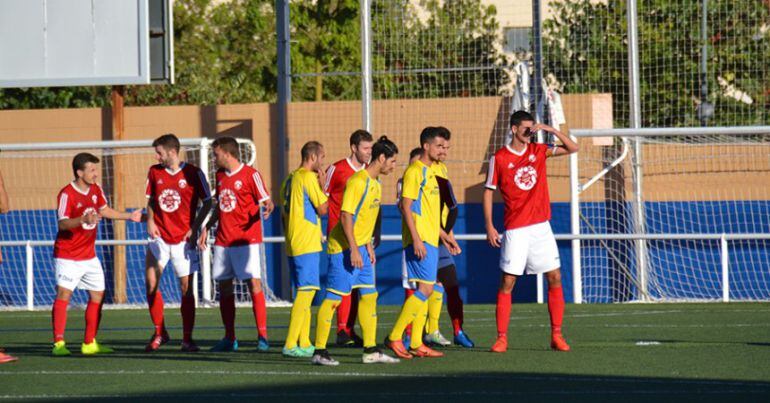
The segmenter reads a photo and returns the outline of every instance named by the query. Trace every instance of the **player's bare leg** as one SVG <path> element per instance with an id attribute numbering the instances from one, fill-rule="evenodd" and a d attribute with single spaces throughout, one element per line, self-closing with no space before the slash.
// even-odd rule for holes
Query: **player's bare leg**
<path id="1" fill-rule="evenodd" d="M 72 354 L 66 347 L 64 336 L 67 318 L 67 307 L 72 294 L 72 290 L 57 286 L 57 293 L 52 310 L 52 324 L 54 344 L 52 351 L 52 355 L 57 356 L 67 356 Z"/>
<path id="2" fill-rule="evenodd" d="M 558 351 L 569 351 L 570 347 L 566 342 L 562 333 L 562 322 L 565 302 L 564 301 L 560 269 L 558 268 L 545 274 L 549 286 L 548 293 L 548 306 L 551 325 L 551 349 Z"/>
<path id="3" fill-rule="evenodd" d="M 157 351 L 161 345 L 166 344 L 169 340 L 169 335 L 165 328 L 164 319 L 164 306 L 162 294 L 158 288 L 163 269 L 156 260 L 152 252 L 148 250 L 146 255 L 145 276 L 146 293 L 150 315 L 154 327 L 154 331 L 148 343 L 145 348 L 145 352 L 150 352 Z"/>
<path id="4" fill-rule="evenodd" d="M 225 337 L 211 349 L 212 351 L 223 352 L 232 352 L 237 350 L 238 346 L 235 334 L 235 303 L 233 289 L 233 279 L 219 281 L 220 303 L 220 312 L 223 324 L 225 328 Z"/>
<path id="5" fill-rule="evenodd" d="M 98 343 L 96 339 L 101 318 L 101 314 L 103 302 L 104 291 L 93 291 L 89 290 L 89 301 L 86 308 L 85 315 L 85 329 L 84 340 L 81 349 L 82 354 L 87 355 L 112 353 L 113 350 Z"/>
<path id="6" fill-rule="evenodd" d="M 193 281 L 193 274 L 178 278 L 182 297 L 180 309 L 182 318 L 183 332 L 183 338 L 181 346 L 181 350 L 187 352 L 196 352 L 200 350 L 192 337 L 195 321 L 195 316 L 196 310 L 193 289 L 190 285 Z"/>
<path id="7" fill-rule="evenodd" d="M 266 302 L 263 290 L 261 279 L 252 278 L 247 283 L 252 299 L 252 308 L 258 335 L 257 351 L 267 351 L 269 348 L 269 344 L 267 334 L 267 315 Z"/>
<path id="8" fill-rule="evenodd" d="M 512 305 L 511 295 L 515 285 L 517 277 L 507 273 L 501 273 L 501 279 L 500 286 L 498 291 L 496 309 L 497 335 L 497 339 L 490 351 L 500 353 L 507 351 L 507 332 L 510 319 L 511 303 Z"/>

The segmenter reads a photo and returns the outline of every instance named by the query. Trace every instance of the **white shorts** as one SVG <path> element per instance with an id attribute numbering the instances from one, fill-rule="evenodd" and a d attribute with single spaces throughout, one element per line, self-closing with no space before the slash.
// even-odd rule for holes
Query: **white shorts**
<path id="1" fill-rule="evenodd" d="M 178 244 L 168 244 L 161 238 L 150 239 L 148 246 L 149 251 L 151 252 L 161 268 L 165 268 L 169 261 L 171 262 L 177 277 L 181 278 L 199 271 L 199 254 L 195 248 L 188 242 L 182 242 Z"/>
<path id="2" fill-rule="evenodd" d="M 57 286 L 73 291 L 77 288 L 92 291 L 105 291 L 105 278 L 101 263 L 97 257 L 91 259 L 80 261 L 66 259 L 54 258 L 56 281 Z"/>
<path id="3" fill-rule="evenodd" d="M 447 248 L 441 243 L 438 248 L 438 269 L 439 271 L 444 268 L 455 264 L 453 257 Z M 417 283 L 408 281 L 407 267 L 406 264 L 405 252 L 402 251 L 402 286 L 404 289 L 408 289 L 417 290 Z"/>
<path id="4" fill-rule="evenodd" d="M 503 272 L 514 275 L 545 273 L 559 268 L 561 264 L 556 241 L 548 221 L 504 232 L 500 260 L 500 268 Z"/>
<path id="5" fill-rule="evenodd" d="M 235 278 L 240 280 L 257 279 L 261 279 L 261 257 L 260 244 L 250 244 L 248 245 L 224 247 L 215 245 L 213 249 L 214 254 L 213 258 L 212 275 L 215 281 L 229 280 Z"/>

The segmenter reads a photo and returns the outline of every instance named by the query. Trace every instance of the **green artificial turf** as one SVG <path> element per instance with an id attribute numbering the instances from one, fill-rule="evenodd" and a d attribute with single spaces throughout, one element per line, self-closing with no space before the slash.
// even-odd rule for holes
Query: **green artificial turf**
<path id="1" fill-rule="evenodd" d="M 770 303 L 690 304 L 567 305 L 563 331 L 573 350 L 567 353 L 550 351 L 547 305 L 513 304 L 508 353 L 494 354 L 487 351 L 496 336 L 494 305 L 466 305 L 465 329 L 477 344 L 475 349 L 444 348 L 445 357 L 438 359 L 415 359 L 394 365 L 362 365 L 360 349 L 330 347 L 331 354 L 342 363 L 334 368 L 312 366 L 307 359 L 286 359 L 280 355 L 289 315 L 288 308 L 269 308 L 271 352 L 256 353 L 256 333 L 250 308 L 240 308 L 237 314 L 237 333 L 241 349 L 235 353 L 211 353 L 207 351 L 223 334 L 218 309 L 198 309 L 195 338 L 204 350 L 198 353 L 179 352 L 180 320 L 178 309 L 166 309 L 166 320 L 173 340 L 155 353 L 144 353 L 144 346 L 150 335 L 150 319 L 146 310 L 105 310 L 98 340 L 116 350 L 114 355 L 83 358 L 78 352 L 83 332 L 83 311 L 70 310 L 66 338 L 74 356 L 61 358 L 50 357 L 50 312 L 0 312 L 0 345 L 20 358 L 20 362 L 0 365 L 0 400 L 35 399 L 201 401 L 245 400 L 260 401 L 332 401 L 360 399 L 383 401 L 607 401 L 770 401 Z M 399 307 L 382 306 L 379 313 L 378 342 L 384 338 L 395 319 Z M 451 339 L 450 319 L 443 313 L 442 332 Z"/>

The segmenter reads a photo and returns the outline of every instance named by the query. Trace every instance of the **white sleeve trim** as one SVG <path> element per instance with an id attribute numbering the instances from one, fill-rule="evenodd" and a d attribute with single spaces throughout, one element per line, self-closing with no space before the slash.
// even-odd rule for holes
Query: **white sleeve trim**
<path id="1" fill-rule="evenodd" d="M 496 185 L 493 184 L 494 173 L 495 167 L 495 159 L 494 155 L 490 157 L 488 168 L 487 178 L 485 186 L 488 188 L 492 189 L 496 189 Z"/>
<path id="2" fill-rule="evenodd" d="M 59 220 L 68 219 L 69 217 L 65 215 L 66 210 L 67 208 L 68 196 L 66 193 L 62 193 L 59 199 L 59 203 L 57 213 L 58 211 L 58 214 Z"/>
<path id="3" fill-rule="evenodd" d="M 259 193 L 264 196 L 260 201 L 261 202 L 264 200 L 269 199 L 270 197 L 269 193 L 265 190 L 264 184 L 261 178 L 261 175 L 257 172 L 256 171 L 253 175 L 253 179 Z"/>
<path id="4" fill-rule="evenodd" d="M 334 171 L 335 171 L 336 167 L 333 163 L 327 170 L 326 175 L 326 180 L 324 184 L 323 190 L 326 195 L 329 196 L 329 189 Z"/>

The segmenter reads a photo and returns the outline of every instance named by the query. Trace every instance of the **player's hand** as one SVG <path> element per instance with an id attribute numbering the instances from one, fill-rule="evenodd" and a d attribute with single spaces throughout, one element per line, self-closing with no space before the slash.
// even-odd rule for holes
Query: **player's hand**
<path id="1" fill-rule="evenodd" d="M 262 203 L 263 210 L 262 215 L 263 219 L 268 219 L 273 211 L 275 207 L 273 201 L 270 199 L 268 199 Z"/>
<path id="2" fill-rule="evenodd" d="M 190 240 L 193 234 L 192 228 L 185 233 L 185 234 L 183 238 L 184 241 L 186 241 Z"/>
<path id="3" fill-rule="evenodd" d="M 147 231 L 149 236 L 154 239 L 160 237 L 160 233 L 158 228 L 154 221 L 155 220 L 148 220 L 147 225 Z"/>
<path id="4" fill-rule="evenodd" d="M 500 235 L 496 229 L 497 228 L 491 227 L 487 227 L 486 231 L 487 233 L 487 240 L 489 244 L 493 247 L 498 248 L 501 246 L 500 241 Z"/>
<path id="5" fill-rule="evenodd" d="M 427 255 L 427 250 L 422 240 L 416 240 L 413 242 L 414 254 L 421 260 L 423 260 Z"/>
<path id="6" fill-rule="evenodd" d="M 372 266 L 374 266 L 376 263 L 376 256 L 373 245 L 370 243 L 366 245 Z"/>
<path id="7" fill-rule="evenodd" d="M 538 123 L 533 126 L 532 130 L 533 134 L 540 130 L 546 131 L 547 132 L 552 133 L 556 130 L 554 128 L 548 125 L 542 123 Z"/>
<path id="8" fill-rule="evenodd" d="M 358 248 L 350 248 L 351 253 L 350 254 L 351 265 L 355 268 L 361 269 L 363 266 L 363 261 L 362 256 Z"/>
<path id="9" fill-rule="evenodd" d="M 141 222 L 142 216 L 142 211 L 141 209 L 137 209 L 130 213 L 129 214 L 128 220 L 134 222 Z"/>
<path id="10" fill-rule="evenodd" d="M 207 247 L 208 229 L 204 228 L 201 232 L 199 237 L 197 241 L 198 249 L 202 251 L 206 250 Z"/>
<path id="11" fill-rule="evenodd" d="M 441 238 L 441 240 L 445 247 L 446 247 L 452 256 L 460 254 L 462 250 L 459 245 L 454 236 L 452 232 Z"/>
<path id="12" fill-rule="evenodd" d="M 93 212 L 92 213 L 86 214 L 81 217 L 81 222 L 84 224 L 89 225 L 93 225 L 98 223 L 101 219 L 101 218 L 97 213 Z"/>
<path id="13" fill-rule="evenodd" d="M 326 182 L 327 173 L 326 175 L 327 170 L 325 168 L 321 168 L 317 173 L 320 186 L 323 190 Z"/>

